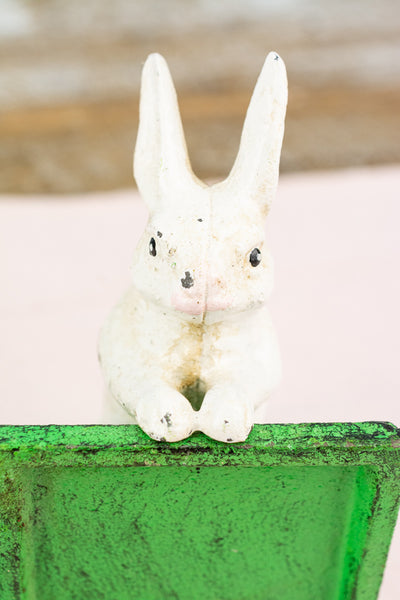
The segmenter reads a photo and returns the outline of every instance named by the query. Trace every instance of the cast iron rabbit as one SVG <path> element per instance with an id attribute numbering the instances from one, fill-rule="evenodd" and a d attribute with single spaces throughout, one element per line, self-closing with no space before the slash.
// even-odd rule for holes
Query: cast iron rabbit
<path id="1" fill-rule="evenodd" d="M 238 156 L 230 174 L 225 181 L 208 186 L 193 175 L 189 161 L 174 86 L 165 60 L 158 54 L 150 55 L 145 64 L 142 77 L 139 129 L 134 160 L 134 173 L 141 194 L 149 208 L 149 219 L 144 233 L 136 249 L 132 269 L 133 285 L 110 315 L 101 332 L 99 347 L 100 360 L 109 392 L 127 412 L 121 422 L 137 421 L 143 430 L 154 439 L 171 442 L 185 438 L 197 429 L 223 442 L 238 442 L 246 439 L 254 421 L 254 408 L 267 399 L 280 377 L 280 362 L 278 346 L 266 304 L 273 285 L 273 264 L 265 243 L 264 221 L 276 190 L 287 100 L 287 83 L 284 63 L 276 53 L 269 53 L 253 93 L 244 125 Z"/>

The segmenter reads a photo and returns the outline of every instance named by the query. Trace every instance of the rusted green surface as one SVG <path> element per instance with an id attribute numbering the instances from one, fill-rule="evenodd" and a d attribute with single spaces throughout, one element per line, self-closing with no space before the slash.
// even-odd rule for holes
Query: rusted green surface
<path id="1" fill-rule="evenodd" d="M 65 600 L 88 598 L 98 600 L 208 600 L 371 600 L 376 598 L 397 513 L 400 490 L 400 434 L 394 426 L 384 423 L 346 424 L 256 425 L 246 443 L 233 445 L 218 443 L 198 434 L 183 442 L 172 444 L 154 443 L 137 426 L 0 426 L 0 600 Z"/>

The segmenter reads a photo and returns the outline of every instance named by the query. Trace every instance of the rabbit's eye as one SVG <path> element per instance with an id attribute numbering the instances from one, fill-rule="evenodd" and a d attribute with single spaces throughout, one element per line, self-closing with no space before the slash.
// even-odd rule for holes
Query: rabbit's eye
<path id="1" fill-rule="evenodd" d="M 251 252 L 250 255 L 249 260 L 252 266 L 255 267 L 259 265 L 261 261 L 261 253 L 259 249 L 258 248 L 254 248 Z"/>
<path id="2" fill-rule="evenodd" d="M 156 256 L 157 253 L 156 248 L 156 243 L 154 238 L 153 237 L 150 239 L 149 246 L 149 252 L 151 256 Z"/>

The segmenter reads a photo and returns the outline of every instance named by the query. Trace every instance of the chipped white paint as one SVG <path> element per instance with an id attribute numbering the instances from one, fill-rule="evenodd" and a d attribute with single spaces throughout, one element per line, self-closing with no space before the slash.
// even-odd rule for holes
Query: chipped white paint
<path id="1" fill-rule="evenodd" d="M 287 82 L 284 64 L 276 53 L 269 53 L 259 78 L 246 117 L 237 158 L 228 179 L 209 187 L 194 176 L 189 161 L 174 86 L 165 60 L 158 54 L 150 55 L 143 68 L 139 128 L 134 161 L 134 173 L 140 191 L 149 208 L 150 216 L 144 233 L 135 251 L 132 269 L 133 285 L 108 318 L 101 332 L 99 347 L 100 360 L 108 388 L 112 396 L 126 411 L 120 422 L 136 421 L 152 438 L 171 442 L 185 438 L 197 429 L 223 442 L 236 442 L 245 440 L 253 424 L 255 407 L 266 400 L 280 379 L 280 362 L 278 346 L 266 305 L 273 283 L 273 263 L 265 243 L 264 220 L 276 190 L 287 100 Z M 200 410 L 194 410 L 184 394 L 192 385 L 205 394 Z"/>

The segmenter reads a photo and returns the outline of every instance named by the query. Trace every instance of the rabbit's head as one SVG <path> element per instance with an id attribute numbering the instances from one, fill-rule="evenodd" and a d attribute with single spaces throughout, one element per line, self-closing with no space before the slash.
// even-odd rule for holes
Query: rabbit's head
<path id="1" fill-rule="evenodd" d="M 140 110 L 140 122 L 134 160 L 134 173 L 141 194 L 149 208 L 149 220 L 135 253 L 133 271 L 135 285 L 147 299 L 158 304 L 165 311 L 174 311 L 186 320 L 198 323 L 205 319 L 213 321 L 226 318 L 229 313 L 235 313 L 259 306 L 266 300 L 272 288 L 273 278 L 273 265 L 265 243 L 264 220 L 274 196 L 277 184 L 287 98 L 287 83 L 284 63 L 276 53 L 269 53 L 252 97 L 245 121 L 238 155 L 230 174 L 225 181 L 208 186 L 196 178 L 190 166 L 174 86 L 165 60 L 158 54 L 150 54 L 143 69 Z"/>

